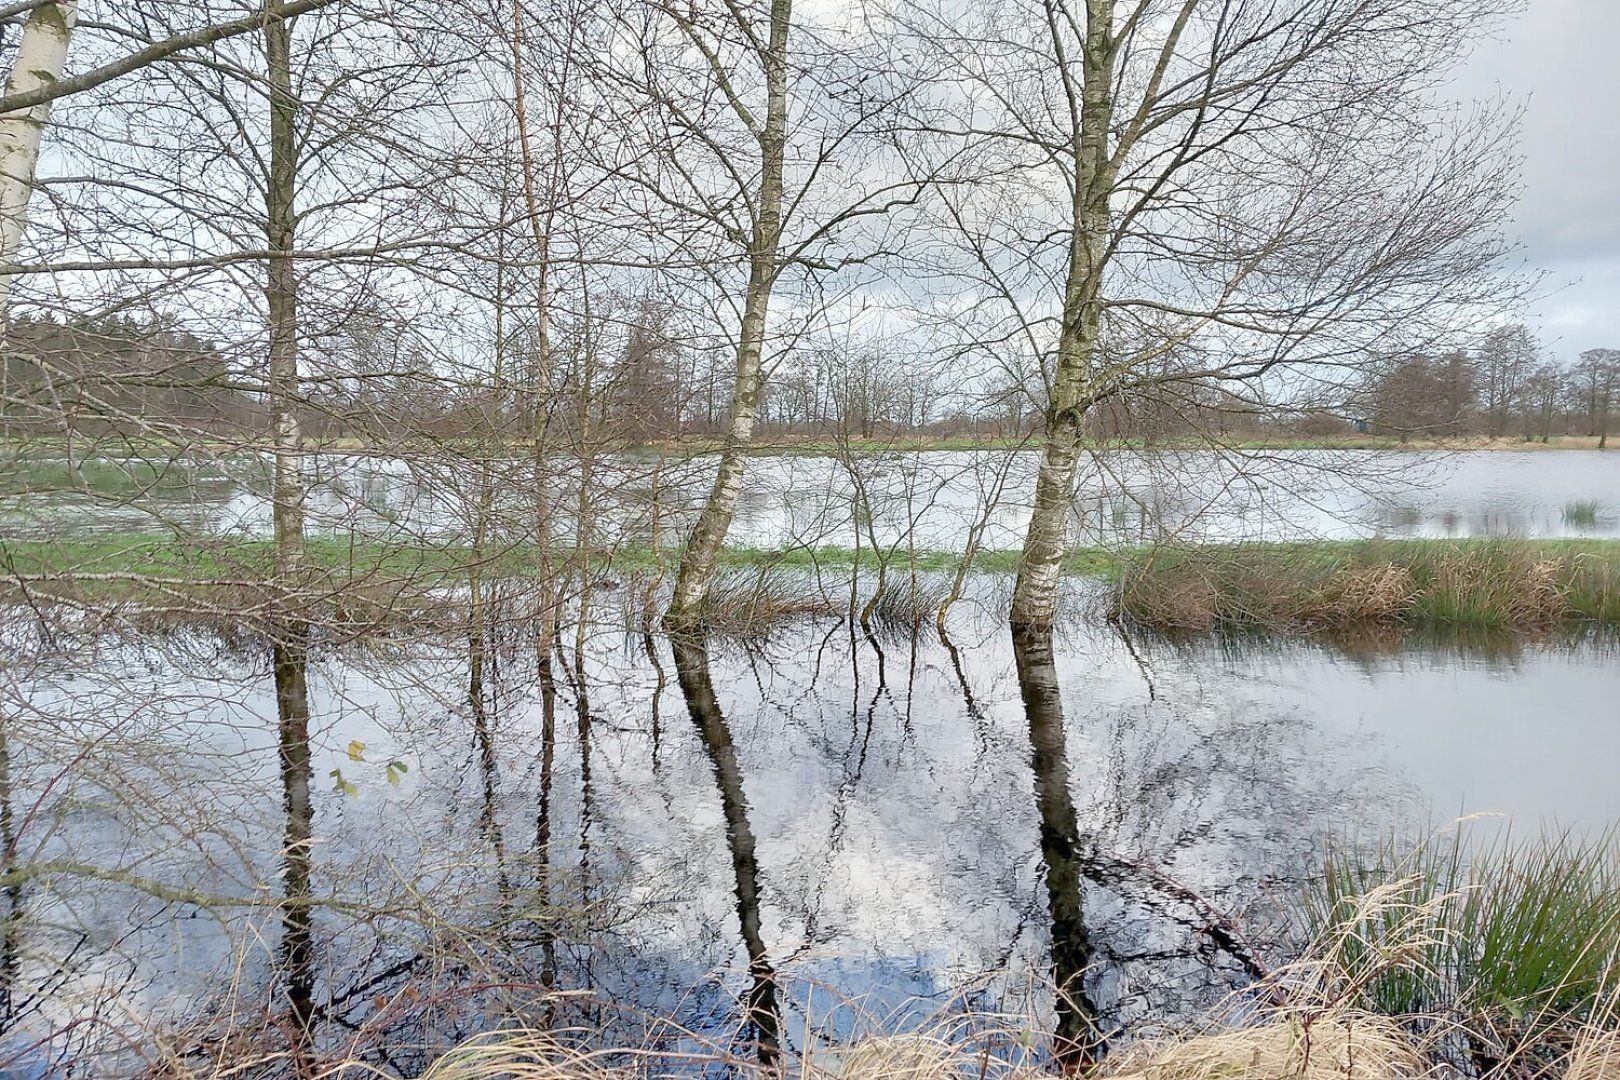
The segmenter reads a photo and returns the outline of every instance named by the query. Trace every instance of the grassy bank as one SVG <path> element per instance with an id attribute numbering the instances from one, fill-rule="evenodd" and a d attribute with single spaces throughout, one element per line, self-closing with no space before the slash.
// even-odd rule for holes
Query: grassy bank
<path id="1" fill-rule="evenodd" d="M 1321 872 L 1305 895 L 1305 923 L 1314 936 L 1317 958 L 1341 980 L 1345 1005 L 1412 1025 L 1417 1018 L 1454 1024 L 1449 1050 L 1481 1075 L 1526 1075 L 1549 1069 L 1596 1028 L 1615 1038 L 1620 989 L 1620 844 L 1613 829 L 1593 835 L 1549 832 L 1518 838 L 1496 823 L 1465 820 L 1414 843 L 1329 844 Z"/>
<path id="2" fill-rule="evenodd" d="M 1348 632 L 1368 628 L 1421 631 L 1533 632 L 1583 624 L 1620 625 L 1620 540 L 1400 540 L 1211 545 L 1174 548 L 1076 549 L 1064 558 L 1067 574 L 1112 580 L 1115 613 L 1146 627 L 1169 632 L 1247 630 L 1280 633 Z M 269 541 L 234 538 L 178 541 L 146 534 L 105 534 L 72 539 L 0 541 L 0 574 L 16 585 L 48 581 L 82 595 L 125 596 L 139 594 L 145 578 L 198 587 L 263 582 L 270 577 L 273 552 Z M 531 544 L 492 546 L 481 552 L 464 545 L 310 538 L 305 565 L 320 589 L 335 590 L 349 583 L 405 582 L 416 588 L 465 581 L 475 570 L 488 578 L 533 578 L 542 554 Z M 821 546 L 781 549 L 727 548 L 720 559 L 724 571 L 786 571 L 772 586 L 777 593 L 824 590 L 792 581 L 877 567 L 880 558 L 869 548 Z M 632 545 L 603 551 L 551 550 L 551 565 L 578 567 L 587 560 L 596 578 L 669 570 L 678 553 Z M 891 580 L 897 575 L 955 573 L 963 558 L 954 552 L 884 552 Z M 980 551 L 972 561 L 976 573 L 1011 574 L 1019 563 L 1017 551 Z"/>
<path id="3" fill-rule="evenodd" d="M 1576 623 L 1620 624 L 1620 541 L 1494 539 L 1326 542 L 1162 549 L 1134 558 L 1122 569 L 1117 612 L 1147 626 L 1168 631 L 1255 630 L 1278 632 L 1318 632 L 1380 626 L 1417 630 L 1539 631 Z"/>
<path id="4" fill-rule="evenodd" d="M 200 581 L 268 575 L 274 555 L 270 541 L 229 537 L 178 540 L 146 534 L 99 534 L 70 539 L 0 541 L 0 573 L 27 578 L 59 576 L 140 575 L 193 578 Z M 482 553 L 460 543 L 428 544 L 312 537 L 306 542 L 306 563 L 311 569 L 329 574 L 402 577 L 419 575 L 464 576 L 475 568 L 493 576 L 528 576 L 539 566 L 541 551 L 532 544 L 489 545 Z M 880 558 L 873 550 L 824 545 L 779 549 L 732 547 L 723 550 L 720 561 L 724 568 L 806 571 L 876 568 Z M 635 571 L 673 565 L 678 556 L 674 550 L 657 551 L 643 544 L 588 552 L 592 565 L 605 570 Z M 1068 553 L 1064 569 L 1075 575 L 1105 576 L 1117 573 L 1123 560 L 1143 554 L 1138 548 L 1121 552 L 1086 547 Z M 929 573 L 955 572 L 963 556 L 948 551 L 883 552 L 890 571 Z M 1007 574 L 1017 569 L 1017 551 L 980 551 L 973 560 L 974 571 Z M 577 564 L 585 553 L 568 546 L 551 550 L 552 565 Z"/>

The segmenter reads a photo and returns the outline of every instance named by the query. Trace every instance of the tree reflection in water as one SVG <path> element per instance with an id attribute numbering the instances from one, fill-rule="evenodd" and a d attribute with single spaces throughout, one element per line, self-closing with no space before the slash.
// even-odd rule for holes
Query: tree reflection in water
<path id="1" fill-rule="evenodd" d="M 1230 657 L 1172 652 L 1150 641 L 1133 657 L 1112 632 L 1066 629 L 1063 639 L 1017 636 L 963 608 L 949 628 L 964 644 L 922 642 L 897 666 L 901 642 L 840 623 L 795 624 L 758 643 L 666 638 L 612 625 L 590 639 L 584 656 L 534 653 L 516 621 L 500 641 L 425 636 L 371 652 L 323 646 L 315 659 L 281 648 L 273 704 L 258 640 L 239 664 L 198 634 L 191 667 L 181 643 L 106 639 L 69 677 L 42 667 L 0 729 L 12 766 L 14 884 L 29 891 L 5 942 L 28 989 L 69 956 L 118 955 L 153 994 L 88 986 L 93 969 L 49 1003 L 57 1026 L 94 993 L 136 1017 L 165 995 L 204 1042 L 233 992 L 274 1003 L 262 1036 L 316 1060 L 365 1039 L 371 1062 L 401 1075 L 450 1041 L 497 1023 L 594 1029 L 603 1040 L 634 1043 L 662 1016 L 699 1041 L 734 1038 L 740 1011 L 747 1053 L 774 1063 L 824 1035 L 829 995 L 903 1025 L 954 1007 L 1025 1014 L 1066 1064 L 1080 1064 L 1142 1023 L 1195 1016 L 1254 975 L 1259 951 L 1235 931 L 1257 925 L 1243 906 L 1292 888 L 1322 827 L 1353 805 L 1389 806 L 1390 776 L 1353 736 L 1335 737 L 1313 724 L 1306 704 L 1249 701 L 1225 674 Z M 357 768 L 358 796 L 316 785 L 353 738 L 411 763 L 398 787 Z M 663 679 L 648 649 L 675 671 L 692 723 L 682 738 L 652 713 Z M 126 940 L 78 936 L 138 908 L 146 920 Z M 740 935 L 749 970 L 745 989 L 713 974 L 732 965 Z M 257 695 L 223 708 L 224 692 L 256 677 Z M 33 866 L 72 864 L 41 889 Z M 1142 690 L 1140 665 L 1155 666 L 1156 695 Z M 469 655 L 483 652 L 482 679 L 469 677 Z M 815 1028 L 800 991 L 816 988 Z M 186 918 L 193 910 L 213 917 L 217 931 Z"/>
<path id="2" fill-rule="evenodd" d="M 1040 819 L 1040 842 L 1051 923 L 1051 962 L 1058 1020 L 1054 1034 L 1054 1052 L 1066 1069 L 1089 1061 L 1102 1047 L 1096 1026 L 1097 1008 L 1085 989 L 1085 978 L 1094 956 L 1085 918 L 1085 882 L 1077 816 L 1070 791 L 1063 709 L 1050 630 L 1014 629 L 1013 640 L 1017 673 L 1029 729 L 1036 800 Z"/>
<path id="3" fill-rule="evenodd" d="M 286 1022 L 295 1068 L 301 1077 L 310 1071 L 306 1059 L 314 1021 L 314 968 L 312 934 L 311 874 L 314 809 L 311 794 L 310 710 L 308 688 L 308 630 L 298 625 L 273 645 L 274 674 L 279 726 L 279 756 L 286 827 L 282 845 L 283 873 L 283 935 L 278 964 L 285 982 Z"/>
<path id="4" fill-rule="evenodd" d="M 676 635 L 671 641 L 679 684 L 712 766 L 714 778 L 720 794 L 735 883 L 736 909 L 748 958 L 751 984 L 745 1000 L 745 1022 L 756 1037 L 759 1058 L 767 1067 L 775 1064 L 780 1054 L 781 1015 L 777 998 L 776 976 L 761 931 L 759 870 L 754 833 L 750 824 L 742 774 L 732 736 L 714 690 L 706 641 L 700 634 Z"/>

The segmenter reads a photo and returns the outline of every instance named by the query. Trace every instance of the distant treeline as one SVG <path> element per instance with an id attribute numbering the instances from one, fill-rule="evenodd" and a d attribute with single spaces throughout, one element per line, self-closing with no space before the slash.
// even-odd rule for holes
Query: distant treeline
<path id="1" fill-rule="evenodd" d="M 1525 326 L 1514 324 L 1491 330 L 1476 350 L 1459 350 L 1436 356 L 1415 355 L 1381 365 L 1374 371 L 1366 403 L 1367 418 L 1375 431 L 1387 434 L 1437 436 L 1480 435 L 1545 440 L 1553 435 L 1581 434 L 1606 438 L 1610 414 L 1620 393 L 1620 350 L 1605 348 L 1587 350 L 1571 363 L 1544 355 Z"/>
<path id="2" fill-rule="evenodd" d="M 302 430 L 311 437 L 392 441 L 410 435 L 455 439 L 489 436 L 521 441 L 536 429 L 539 400 L 551 431 L 582 445 L 635 445 L 713 435 L 724 429 L 729 396 L 724 359 L 676 338 L 665 310 L 643 302 L 621 321 L 612 354 L 557 351 L 562 361 L 540 393 L 535 372 L 520 363 L 496 374 L 414 358 L 395 349 L 379 359 L 376 340 L 332 342 L 302 386 Z M 1513 323 L 1488 332 L 1477 348 L 1368 363 L 1362 386 L 1343 389 L 1335 400 L 1282 405 L 1237 396 L 1213 380 L 1177 379 L 1152 392 L 1118 394 L 1091 409 L 1086 425 L 1097 438 L 1151 438 L 1193 435 L 1325 437 L 1355 433 L 1424 438 L 1478 436 L 1546 439 L 1556 434 L 1605 437 L 1620 385 L 1620 349 L 1590 349 L 1569 363 L 1543 355 L 1527 328 Z M 0 420 L 8 437 L 132 431 L 131 419 L 160 436 L 184 432 L 248 439 L 262 432 L 267 421 L 261 347 L 251 341 L 228 349 L 161 318 L 68 319 L 26 314 L 13 322 L 0 363 Z M 876 352 L 812 353 L 774 375 L 762 396 L 761 432 L 870 440 L 905 435 L 1007 438 L 1039 430 L 1041 390 L 1007 381 L 967 388 L 946 369 L 890 361 Z"/>

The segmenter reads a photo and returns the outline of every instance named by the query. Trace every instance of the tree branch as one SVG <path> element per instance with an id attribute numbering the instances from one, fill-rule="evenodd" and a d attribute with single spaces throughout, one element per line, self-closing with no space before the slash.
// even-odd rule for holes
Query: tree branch
<path id="1" fill-rule="evenodd" d="M 286 19 L 328 6 L 336 0 L 295 0 L 282 6 L 276 15 L 259 12 L 243 18 L 175 35 L 147 46 L 118 60 L 67 79 L 54 82 L 27 92 L 0 97 L 0 115 L 24 110 L 93 88 L 178 53 L 258 30 L 270 19 Z"/>

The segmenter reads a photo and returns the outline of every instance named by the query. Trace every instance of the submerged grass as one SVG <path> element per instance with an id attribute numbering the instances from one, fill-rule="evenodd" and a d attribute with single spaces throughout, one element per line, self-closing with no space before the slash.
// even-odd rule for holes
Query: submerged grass
<path id="1" fill-rule="evenodd" d="M 1567 525 L 1578 527 L 1591 527 L 1597 524 L 1599 509 L 1599 504 L 1594 500 L 1577 500 L 1568 503 L 1563 507 L 1562 514 L 1563 521 Z"/>
<path id="2" fill-rule="evenodd" d="M 701 608 L 704 624 L 718 633 L 748 637 L 797 619 L 835 614 L 845 609 L 842 603 L 820 590 L 809 589 L 769 567 L 762 566 L 751 570 L 731 570 L 724 573 L 711 585 L 703 600 Z"/>
<path id="3" fill-rule="evenodd" d="M 1121 575 L 1115 610 L 1143 625 L 1167 631 L 1198 632 L 1218 629 L 1340 632 L 1373 625 L 1413 630 L 1546 631 L 1567 623 L 1620 623 L 1620 543 L 1609 541 L 1540 541 L 1495 539 L 1329 542 L 1162 549 L 1132 560 Z"/>

